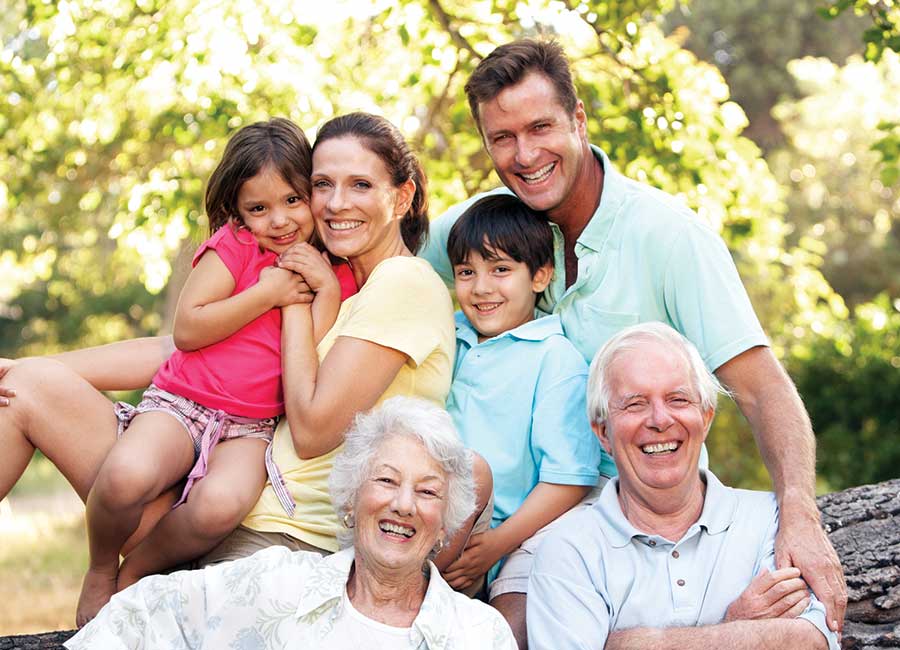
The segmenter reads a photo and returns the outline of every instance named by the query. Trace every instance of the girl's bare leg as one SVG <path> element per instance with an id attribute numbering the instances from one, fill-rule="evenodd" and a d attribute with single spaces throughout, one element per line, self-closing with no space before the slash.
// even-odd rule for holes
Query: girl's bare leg
<path id="1" fill-rule="evenodd" d="M 210 551 L 235 528 L 239 525 L 257 502 L 266 481 L 265 456 L 267 442 L 261 439 L 239 438 L 222 442 L 215 447 L 211 455 L 207 475 L 193 485 L 187 501 L 164 517 L 153 530 L 124 560 L 118 574 L 118 590 L 126 588 L 144 576 L 171 568 L 181 563 L 192 560 Z"/>
<path id="2" fill-rule="evenodd" d="M 80 628 L 91 619 L 115 592 L 120 552 L 126 541 L 138 527 L 144 507 L 189 472 L 194 456 L 193 445 L 189 435 L 180 422 L 172 415 L 162 412 L 148 412 L 137 415 L 131 423 L 126 433 L 112 448 L 101 466 L 87 500 L 87 518 L 90 559 L 89 567 L 84 579 L 76 613 L 76 623 Z"/>

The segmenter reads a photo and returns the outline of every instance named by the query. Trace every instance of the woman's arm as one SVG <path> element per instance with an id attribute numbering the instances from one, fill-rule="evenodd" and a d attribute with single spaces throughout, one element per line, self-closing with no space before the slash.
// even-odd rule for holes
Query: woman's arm
<path id="1" fill-rule="evenodd" d="M 171 336 L 140 338 L 56 354 L 49 357 L 61 362 L 82 377 L 98 390 L 135 390 L 147 387 L 158 370 L 174 351 L 175 347 Z"/>
<path id="2" fill-rule="evenodd" d="M 47 356 L 62 363 L 84 379 L 98 390 L 133 390 L 147 387 L 158 369 L 172 353 L 175 349 L 171 336 L 140 338 L 56 354 Z M 16 364 L 16 360 L 0 359 L 0 380 Z M 15 396 L 15 392 L 0 385 L 0 406 L 8 405 L 8 399 Z"/>
<path id="3" fill-rule="evenodd" d="M 390 385 L 408 358 L 405 353 L 366 340 L 342 336 L 337 339 L 320 366 L 314 343 L 312 311 L 309 305 L 293 305 L 282 309 L 282 365 L 286 413 L 297 455 L 302 459 L 312 458 L 331 451 L 342 443 L 344 431 L 348 428 L 356 414 L 371 408 Z"/>
<path id="4" fill-rule="evenodd" d="M 194 350 L 223 340 L 270 309 L 311 299 L 306 292 L 306 286 L 302 277 L 287 270 L 273 267 L 262 269 L 257 283 L 234 295 L 235 281 L 229 269 L 214 250 L 209 250 L 204 253 L 191 272 L 182 290 L 176 311 L 173 333 L 175 344 L 180 350 Z"/>

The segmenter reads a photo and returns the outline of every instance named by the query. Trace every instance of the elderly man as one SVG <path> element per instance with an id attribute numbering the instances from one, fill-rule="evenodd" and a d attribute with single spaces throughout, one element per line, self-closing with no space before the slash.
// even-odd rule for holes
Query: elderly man
<path id="1" fill-rule="evenodd" d="M 672 326 L 696 344 L 707 367 L 729 388 L 752 427 L 775 489 L 783 519 L 776 540 L 776 564 L 780 567 L 796 566 L 825 605 L 832 630 L 841 627 L 847 594 L 838 558 L 821 529 L 814 499 L 815 444 L 808 416 L 790 379 L 772 353 L 728 251 L 720 237 L 677 199 L 619 174 L 605 153 L 588 142 L 586 110 L 578 99 L 566 57 L 558 44 L 524 40 L 500 46 L 478 64 L 466 86 L 469 104 L 485 146 L 505 187 L 494 192 L 512 192 L 532 208 L 546 212 L 555 233 L 555 277 L 538 308 L 560 316 L 565 334 L 589 361 L 605 341 L 625 326 L 659 320 Z M 445 251 L 448 231 L 457 218 L 480 194 L 450 210 L 432 223 L 430 243 L 422 254 L 449 284 L 453 272 Z M 491 601 L 506 615 L 519 639 L 523 636 L 525 595 L 511 592 Z"/>
<path id="2" fill-rule="evenodd" d="M 719 383 L 705 367 L 695 347 L 676 331 L 659 322 L 630 327 L 609 340 L 593 361 L 588 384 L 588 410 L 594 431 L 617 465 L 619 477 L 608 483 L 593 507 L 576 512 L 550 533 L 538 552 L 530 578 L 528 596 L 528 636 L 531 649 L 664 649 L 838 649 L 837 634 L 826 627 L 824 606 L 808 592 L 797 568 L 775 569 L 774 546 L 778 523 L 778 508 L 774 494 L 725 488 L 711 472 L 698 469 L 698 458 L 714 414 Z"/>

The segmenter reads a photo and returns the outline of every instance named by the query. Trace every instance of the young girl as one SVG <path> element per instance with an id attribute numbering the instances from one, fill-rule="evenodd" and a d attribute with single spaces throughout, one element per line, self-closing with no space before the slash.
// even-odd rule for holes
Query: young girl
<path id="1" fill-rule="evenodd" d="M 121 403 L 116 405 L 120 437 L 101 466 L 87 500 L 90 563 L 79 599 L 76 621 L 80 628 L 118 591 L 146 575 L 206 553 L 240 523 L 258 499 L 268 475 L 277 491 L 284 483 L 268 452 L 278 416 L 284 412 L 281 378 L 281 306 L 309 301 L 309 290 L 303 276 L 275 266 L 279 255 L 296 243 L 308 241 L 315 231 L 309 207 L 311 148 L 301 130 L 289 120 L 276 119 L 243 127 L 229 142 L 209 181 L 205 200 L 211 236 L 194 255 L 193 268 L 179 297 L 173 335 L 177 350 L 160 369 L 137 407 Z M 186 484 L 176 506 L 119 566 L 119 551 L 138 526 L 144 506 L 187 476 Z M 312 305 L 316 341 L 334 324 L 342 295 L 356 292 L 348 266 L 335 268 L 340 283 L 327 280 Z"/>

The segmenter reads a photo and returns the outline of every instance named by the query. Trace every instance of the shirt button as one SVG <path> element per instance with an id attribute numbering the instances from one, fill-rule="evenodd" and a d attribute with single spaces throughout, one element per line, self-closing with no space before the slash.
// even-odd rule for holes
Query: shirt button
<path id="1" fill-rule="evenodd" d="M 648 544 L 650 547 L 654 547 L 656 546 L 656 542 L 654 540 L 650 540 L 649 539 Z"/>
<path id="2" fill-rule="evenodd" d="M 672 553 L 672 557 L 676 559 L 678 559 L 680 555 L 678 551 L 676 550 L 675 549 Z"/>
<path id="3" fill-rule="evenodd" d="M 685 581 L 683 579 L 679 579 L 676 584 L 683 587 L 685 585 Z"/>

